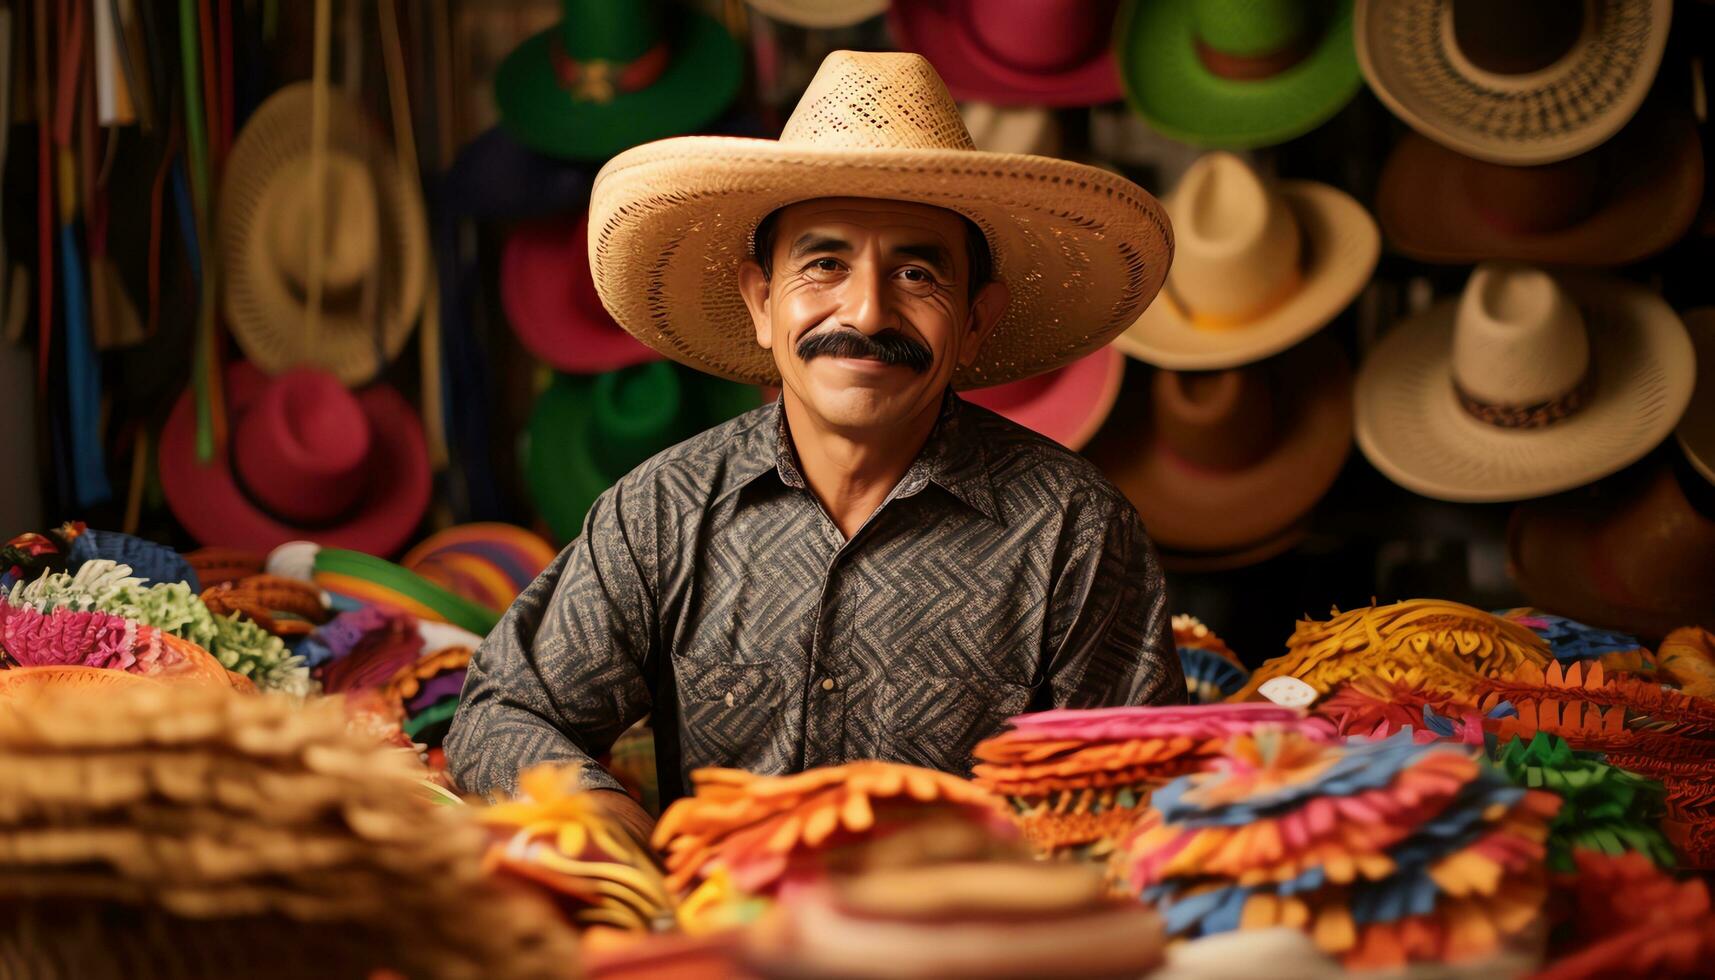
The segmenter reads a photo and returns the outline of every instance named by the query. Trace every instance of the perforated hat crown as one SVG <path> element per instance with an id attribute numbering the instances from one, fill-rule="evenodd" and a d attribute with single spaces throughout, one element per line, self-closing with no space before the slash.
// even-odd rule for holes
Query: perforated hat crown
<path id="1" fill-rule="evenodd" d="M 839 50 L 826 58 L 782 130 L 779 142 L 784 146 L 866 149 L 892 148 L 909 149 L 974 150 L 974 145 L 951 95 L 928 61 L 920 55 L 905 53 L 862 54 Z"/>

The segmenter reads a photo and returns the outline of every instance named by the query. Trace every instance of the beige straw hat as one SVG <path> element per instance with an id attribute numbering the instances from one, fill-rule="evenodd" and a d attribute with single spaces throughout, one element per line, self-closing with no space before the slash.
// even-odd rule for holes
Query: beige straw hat
<path id="1" fill-rule="evenodd" d="M 885 12 L 890 0 L 746 0 L 752 8 L 780 22 L 807 28 L 831 28 L 851 26 Z"/>
<path id="2" fill-rule="evenodd" d="M 1326 325 L 1348 305 L 1366 285 L 1379 257 L 1380 237 L 1374 220 L 1356 200 L 1331 186 L 1305 181 L 1265 182 L 1243 159 L 1228 152 L 1203 155 L 1191 166 L 1165 202 L 1178 238 L 1175 261 L 1163 293 L 1115 343 L 1130 356 L 1172 370 L 1222 370 L 1261 360 L 1297 344 Z"/>
<path id="3" fill-rule="evenodd" d="M 827 57 L 777 141 L 715 137 L 681 137 L 646 144 L 616 155 L 597 175 L 590 212 L 592 270 L 599 294 L 612 316 L 643 343 L 705 372 L 748 383 L 773 384 L 778 378 L 771 354 L 759 347 L 737 285 L 739 264 L 751 253 L 754 230 L 763 218 L 785 204 L 828 196 L 867 197 L 927 203 L 964 214 L 983 230 L 993 255 L 995 275 L 1011 288 L 1008 310 L 973 364 L 957 371 L 952 382 L 960 389 L 1000 384 L 1063 366 L 1109 342 L 1141 313 L 1160 289 L 1172 256 L 1172 231 L 1157 200 L 1129 180 L 1085 164 L 1034 156 L 976 151 L 950 95 L 926 60 L 915 54 L 836 52 Z"/>
<path id="4" fill-rule="evenodd" d="M 1591 483 L 1643 457 L 1675 429 L 1690 400 L 1695 372 L 1691 342 L 1678 315 L 1654 292 L 1619 280 L 1594 276 L 1557 278 L 1528 266 L 1493 263 L 1477 266 L 1460 298 L 1445 300 L 1397 325 L 1374 349 L 1361 370 L 1355 396 L 1357 442 L 1370 461 L 1394 482 L 1425 496 L 1454 501 L 1511 501 L 1543 496 Z"/>
<path id="5" fill-rule="evenodd" d="M 419 188 L 406 179 L 360 107 L 337 91 L 328 91 L 327 148 L 323 173 L 323 240 L 318 246 L 310 241 L 316 203 L 312 157 L 312 84 L 304 83 L 283 88 L 256 109 L 233 148 L 221 189 L 218 237 L 224 264 L 224 309 L 240 347 L 251 361 L 270 375 L 303 365 L 333 371 L 348 387 L 365 383 L 402 349 L 421 309 L 429 266 L 426 216 Z M 309 315 L 310 281 L 318 268 L 321 281 L 320 315 L 312 327 Z"/>
<path id="6" fill-rule="evenodd" d="M 1715 307 L 1705 307 L 1684 313 L 1683 318 L 1695 349 L 1697 378 L 1691 402 L 1676 431 L 1677 439 L 1691 465 L 1708 481 L 1715 484 Z"/>

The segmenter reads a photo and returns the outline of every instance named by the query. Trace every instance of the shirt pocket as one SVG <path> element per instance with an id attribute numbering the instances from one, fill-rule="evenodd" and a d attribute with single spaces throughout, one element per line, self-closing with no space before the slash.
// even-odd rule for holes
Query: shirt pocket
<path id="1" fill-rule="evenodd" d="M 883 701 L 877 714 L 882 727 L 880 758 L 967 776 L 974 761 L 970 753 L 977 743 L 1000 732 L 1007 719 L 1027 710 L 1032 694 L 1031 688 L 990 675 L 961 677 L 903 667 L 888 678 L 883 687 Z"/>
<path id="2" fill-rule="evenodd" d="M 687 656 L 676 659 L 675 669 L 681 693 L 681 743 L 690 766 L 748 767 L 755 765 L 783 714 L 782 694 L 785 684 L 775 663 Z"/>

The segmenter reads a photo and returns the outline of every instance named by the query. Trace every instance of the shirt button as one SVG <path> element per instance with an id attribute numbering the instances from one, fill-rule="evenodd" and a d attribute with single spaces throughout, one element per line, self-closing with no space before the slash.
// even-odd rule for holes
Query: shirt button
<path id="1" fill-rule="evenodd" d="M 831 691 L 835 689 L 837 683 L 831 678 L 824 678 L 821 683 L 821 686 L 824 691 Z"/>

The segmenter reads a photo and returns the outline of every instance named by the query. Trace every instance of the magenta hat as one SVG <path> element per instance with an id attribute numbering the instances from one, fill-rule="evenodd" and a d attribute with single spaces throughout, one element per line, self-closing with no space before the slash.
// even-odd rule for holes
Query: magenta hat
<path id="1" fill-rule="evenodd" d="M 889 12 L 889 26 L 899 48 L 922 54 L 931 62 L 955 98 L 1007 105 L 1025 104 L 1050 107 L 1084 106 L 1121 99 L 1121 80 L 1110 51 L 1118 0 L 981 0 L 894 0 Z"/>
<path id="2" fill-rule="evenodd" d="M 1081 449 L 1097 432 L 1116 402 L 1123 379 L 1125 356 L 1114 347 L 1105 346 L 1061 368 L 1010 383 L 962 392 L 961 397 L 972 403 L 989 409 L 1052 439 L 1073 450 Z"/>
<path id="3" fill-rule="evenodd" d="M 525 348 L 558 371 L 576 374 L 599 374 L 656 360 L 661 356 L 625 332 L 606 311 L 597 294 L 591 274 L 588 253 L 588 212 L 573 220 L 560 219 L 521 226 L 510 234 L 503 250 L 500 273 L 502 303 L 509 323 Z"/>

